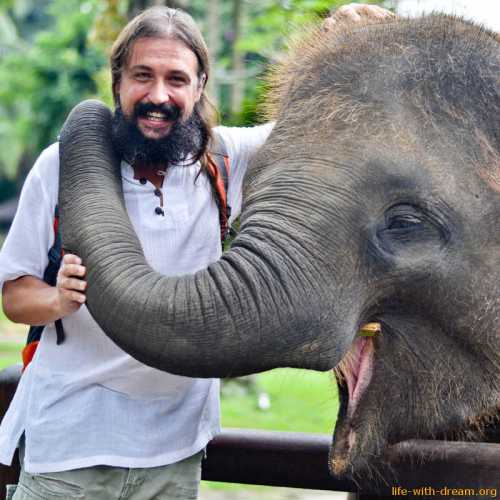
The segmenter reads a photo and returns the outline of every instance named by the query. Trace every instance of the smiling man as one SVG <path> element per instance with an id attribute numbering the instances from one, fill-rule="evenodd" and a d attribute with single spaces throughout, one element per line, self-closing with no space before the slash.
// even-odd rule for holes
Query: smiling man
<path id="1" fill-rule="evenodd" d="M 107 338 L 85 308 L 85 268 L 77 255 L 65 254 L 55 287 L 42 280 L 54 240 L 53 221 L 58 199 L 59 149 L 56 143 L 42 153 L 24 184 L 18 211 L 0 256 L 0 278 L 5 312 L 11 320 L 32 325 L 46 325 L 33 360 L 27 365 L 14 399 L 0 427 L 0 462 L 10 464 L 16 447 L 20 447 L 22 474 L 13 498 L 19 499 L 196 499 L 198 490 L 201 460 L 205 446 L 219 430 L 219 381 L 214 379 L 193 379 L 171 375 L 146 366 L 128 355 Z M 195 273 L 221 257 L 220 213 L 214 192 L 214 169 L 210 150 L 220 143 L 232 161 L 227 196 L 235 217 L 241 205 L 241 186 L 249 161 L 270 132 L 270 124 L 247 129 L 215 127 L 214 111 L 204 91 L 210 69 L 207 49 L 199 29 L 188 15 L 178 10 L 156 7 L 141 13 L 123 29 L 111 51 L 112 82 L 116 108 L 112 125 L 113 144 L 121 156 L 122 185 L 126 207 L 148 261 L 155 270 L 167 276 Z M 358 12 L 367 15 L 390 15 L 378 8 L 359 5 L 340 10 L 340 18 Z M 63 318 L 64 341 L 53 322 Z"/>
<path id="2" fill-rule="evenodd" d="M 122 61 L 124 52 L 122 45 L 127 44 L 129 31 L 125 30 L 121 37 L 116 42 L 112 57 L 113 90 L 117 106 L 115 114 L 113 131 L 116 143 L 126 159 L 133 165 L 138 162 L 162 169 L 165 168 L 165 158 L 169 158 L 169 163 L 176 163 L 190 156 L 194 163 L 200 159 L 207 145 L 207 140 L 210 136 L 211 121 L 209 116 L 203 117 L 203 103 L 200 103 L 207 78 L 208 60 L 198 62 L 198 57 L 180 37 L 170 38 L 143 38 L 136 41 L 128 61 Z"/>

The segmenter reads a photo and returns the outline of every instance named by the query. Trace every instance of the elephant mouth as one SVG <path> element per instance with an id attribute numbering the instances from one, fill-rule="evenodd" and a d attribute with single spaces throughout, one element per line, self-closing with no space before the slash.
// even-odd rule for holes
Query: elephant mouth
<path id="1" fill-rule="evenodd" d="M 339 476 L 344 475 L 347 471 L 357 438 L 358 430 L 355 425 L 355 417 L 361 401 L 372 379 L 375 353 L 375 339 L 380 330 L 380 324 L 370 323 L 364 327 L 353 343 L 349 350 L 334 370 L 335 376 L 339 387 L 340 407 L 330 459 L 330 468 L 333 474 Z"/>

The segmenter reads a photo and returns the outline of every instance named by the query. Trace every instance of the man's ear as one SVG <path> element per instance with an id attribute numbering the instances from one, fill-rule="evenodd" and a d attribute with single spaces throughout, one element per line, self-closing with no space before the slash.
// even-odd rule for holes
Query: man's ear
<path id="1" fill-rule="evenodd" d="M 115 106 L 120 106 L 120 94 L 119 92 L 120 80 L 119 80 L 115 82 L 112 87 L 112 92 Z"/>
<path id="2" fill-rule="evenodd" d="M 198 84 L 197 95 L 197 100 L 199 100 L 200 99 L 207 82 L 207 77 L 205 73 L 202 73 L 199 78 Z"/>

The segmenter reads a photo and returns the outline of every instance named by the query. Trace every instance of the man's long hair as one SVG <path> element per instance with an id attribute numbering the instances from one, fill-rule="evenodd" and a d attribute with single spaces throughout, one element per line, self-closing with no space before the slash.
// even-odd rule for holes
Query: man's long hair
<path id="1" fill-rule="evenodd" d="M 217 112 L 214 106 L 206 94 L 206 86 L 210 73 L 210 64 L 207 46 L 198 27 L 190 15 L 180 10 L 167 7 L 157 6 L 146 10 L 131 20 L 121 32 L 112 47 L 110 58 L 110 63 L 112 79 L 112 88 L 115 105 L 119 105 L 119 97 L 117 90 L 124 68 L 127 63 L 134 44 L 138 40 L 144 38 L 165 38 L 180 41 L 194 53 L 198 62 L 198 70 L 197 74 L 200 84 L 204 85 L 203 91 L 200 100 L 196 103 L 193 111 L 199 116 L 203 132 L 204 139 L 199 151 L 193 152 L 193 162 L 200 160 L 202 170 L 206 170 L 208 146 L 213 141 L 212 128 L 216 125 Z"/>

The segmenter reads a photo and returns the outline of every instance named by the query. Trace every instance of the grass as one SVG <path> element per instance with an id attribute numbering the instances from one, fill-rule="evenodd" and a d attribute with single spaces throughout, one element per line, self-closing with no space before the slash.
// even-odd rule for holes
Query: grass
<path id="1" fill-rule="evenodd" d="M 302 432 L 310 432 L 331 433 L 335 422 L 338 405 L 336 386 L 330 373 L 321 373 L 303 370 L 289 369 L 277 369 L 257 376 L 257 383 L 260 390 L 264 390 L 269 394 L 271 402 L 271 408 L 266 411 L 260 410 L 257 405 L 257 397 L 247 394 L 235 394 L 225 395 L 225 390 L 221 399 L 222 413 L 222 427 L 248 427 L 260 429 Z"/>
<path id="2" fill-rule="evenodd" d="M 6 316 L 3 310 L 3 308 L 0 300 L 0 327 L 4 327 L 5 325 L 10 323 L 10 321 Z"/>
<path id="3" fill-rule="evenodd" d="M 25 344 L 9 340 L 4 341 L 0 339 L 0 370 L 11 365 L 22 361 L 21 352 Z M 6 317 L 1 306 L 1 300 L 0 303 L 0 332 L 12 328 L 13 324 Z M 20 328 L 17 324 L 14 328 Z M 25 328 L 27 335 L 28 327 Z"/>
<path id="4" fill-rule="evenodd" d="M 22 362 L 21 355 L 22 345 L 12 343 L 0 343 L 0 370 L 14 364 Z"/>

